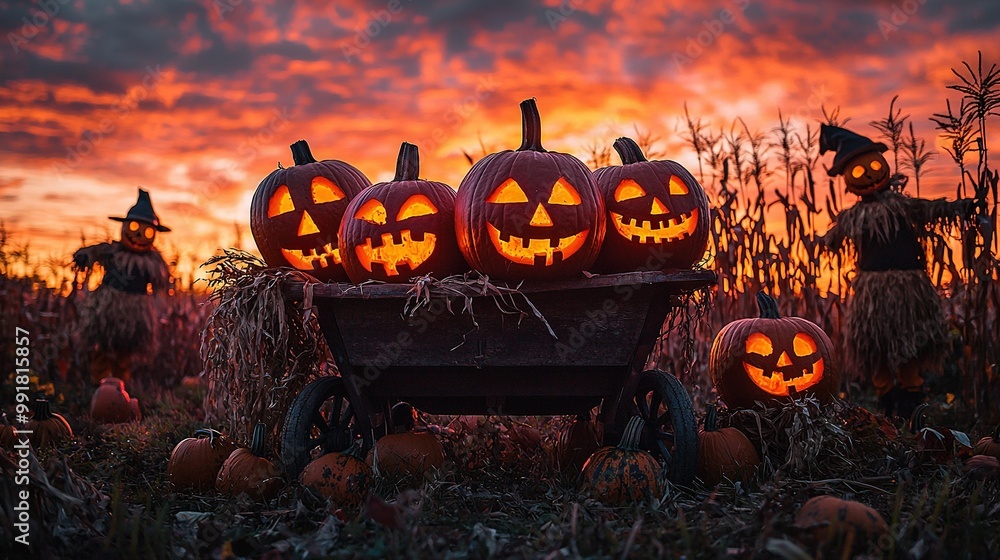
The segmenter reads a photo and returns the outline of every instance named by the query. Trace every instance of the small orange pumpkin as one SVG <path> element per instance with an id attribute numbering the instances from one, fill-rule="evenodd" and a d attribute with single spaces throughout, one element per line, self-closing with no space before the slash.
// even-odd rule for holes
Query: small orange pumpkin
<path id="1" fill-rule="evenodd" d="M 5 412 L 0 412 L 0 447 L 7 447 L 17 442 L 17 431 L 14 426 L 10 425 Z"/>
<path id="2" fill-rule="evenodd" d="M 371 465 L 379 476 L 387 476 L 394 479 L 401 479 L 416 476 L 429 477 L 433 471 L 443 468 L 445 457 L 443 447 L 434 435 L 428 432 L 412 432 L 416 422 L 416 410 L 407 403 L 398 403 L 391 409 L 391 419 L 394 433 L 381 437 L 367 455 L 366 462 Z"/>
<path id="3" fill-rule="evenodd" d="M 193 437 L 187 438 L 178 443 L 172 451 L 168 463 L 168 478 L 175 489 L 188 488 L 198 491 L 205 491 L 213 488 L 221 468 L 226 460 L 238 446 L 214 429 L 199 429 L 194 432 Z"/>
<path id="4" fill-rule="evenodd" d="M 372 484 L 373 476 L 371 469 L 360 457 L 360 449 L 356 444 L 342 452 L 328 453 L 312 461 L 306 466 L 301 475 L 301 482 L 306 486 L 333 500 L 338 506 L 355 508 L 360 505 L 362 499 L 368 492 Z"/>
<path id="5" fill-rule="evenodd" d="M 232 495 L 246 494 L 255 499 L 270 499 L 277 495 L 283 485 L 280 471 L 273 463 L 265 457 L 266 449 L 265 443 L 266 427 L 264 423 L 258 423 L 253 430 L 250 448 L 237 448 L 223 463 L 216 480 L 216 487 L 220 492 Z"/>
<path id="6" fill-rule="evenodd" d="M 579 414 L 573 422 L 561 432 L 556 448 L 556 455 L 559 466 L 565 471 L 571 471 L 575 473 L 579 473 L 587 459 L 600 448 L 599 437 L 594 423 L 590 421 L 588 414 Z"/>
<path id="7" fill-rule="evenodd" d="M 114 377 L 105 377 L 94 393 L 91 401 L 90 414 L 95 421 L 106 423 L 118 423 L 127 422 L 134 419 L 134 415 L 129 395 L 126 391 L 124 381 Z"/>
<path id="8" fill-rule="evenodd" d="M 642 499 L 649 495 L 659 495 L 660 491 L 658 477 L 660 466 L 652 455 L 638 448 L 644 422 L 640 416 L 634 416 L 628 423 L 617 447 L 604 447 L 595 452 L 584 464 L 580 477 L 583 489 L 605 503 L 620 505 Z"/>
<path id="9" fill-rule="evenodd" d="M 34 448 L 39 449 L 46 447 L 56 447 L 59 442 L 73 437 L 73 432 L 68 422 L 63 416 L 51 412 L 50 404 L 47 399 L 39 398 L 35 403 L 33 416 L 26 426 L 29 441 Z"/>
<path id="10" fill-rule="evenodd" d="M 750 440 L 737 428 L 732 427 L 717 429 L 717 411 L 715 406 L 708 406 L 703 429 L 699 434 L 699 454 L 698 475 L 706 484 L 715 486 L 725 479 L 736 480 L 747 480 L 753 477 L 756 468 L 761 462 L 759 455 Z"/>
<path id="11" fill-rule="evenodd" d="M 974 455 L 985 455 L 1000 459 L 1000 425 L 998 425 L 992 436 L 981 438 L 974 447 L 973 452 Z"/>
<path id="12" fill-rule="evenodd" d="M 871 542 L 888 533 L 888 527 L 884 519 L 877 511 L 866 505 L 855 501 L 844 500 L 831 496 L 819 496 L 811 499 L 805 503 L 796 515 L 795 524 L 798 528 L 809 531 L 817 545 L 833 546 L 836 550 L 862 550 Z"/>
<path id="13" fill-rule="evenodd" d="M 1000 460 L 996 457 L 987 455 L 977 454 L 969 458 L 965 464 L 964 469 L 967 475 L 973 479 L 988 480 L 996 478 L 1000 478 Z"/>

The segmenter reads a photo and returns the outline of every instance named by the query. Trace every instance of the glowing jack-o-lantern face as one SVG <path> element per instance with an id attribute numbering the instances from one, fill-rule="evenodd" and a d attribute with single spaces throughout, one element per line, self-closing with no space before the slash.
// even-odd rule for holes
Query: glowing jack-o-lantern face
<path id="1" fill-rule="evenodd" d="M 147 222 L 136 220 L 125 220 L 122 225 L 121 241 L 125 246 L 134 251 L 149 251 L 153 246 L 156 234 L 156 229 L 154 225 Z"/>
<path id="2" fill-rule="evenodd" d="M 640 149 L 630 138 L 618 138 L 614 145 L 622 159 L 624 165 L 606 167 L 595 171 L 594 175 L 607 207 L 610 225 L 596 268 L 603 272 L 621 272 L 639 270 L 656 270 L 674 268 L 688 268 L 703 257 L 707 246 L 709 221 L 708 200 L 701 186 L 684 167 L 674 161 L 647 161 Z"/>
<path id="3" fill-rule="evenodd" d="M 455 224 L 459 246 L 466 259 L 475 269 L 496 279 L 511 280 L 566 277 L 578 274 L 594 262 L 605 234 L 605 215 L 604 206 L 591 173 L 582 162 L 567 154 L 545 151 L 540 142 L 540 122 L 534 99 L 521 103 L 524 136 L 521 148 L 492 154 L 477 162 L 462 181 L 457 195 Z"/>
<path id="4" fill-rule="evenodd" d="M 823 401 L 838 389 L 839 373 L 829 337 L 814 323 L 798 317 L 779 317 L 776 301 L 761 292 L 758 296 L 761 318 L 737 320 L 725 326 L 715 339 L 710 356 L 710 371 L 720 396 L 730 407 L 740 408 L 753 406 L 754 401 L 763 401 L 795 395 L 814 394 Z"/>
<path id="5" fill-rule="evenodd" d="M 822 357 L 817 357 L 817 343 L 809 334 L 801 332 L 795 333 L 790 345 L 783 341 L 776 345 L 768 335 L 761 332 L 754 332 L 749 335 L 746 342 L 746 356 L 743 362 L 743 366 L 750 380 L 764 391 L 775 396 L 789 396 L 791 390 L 801 393 L 821 380 L 824 372 L 824 361 Z"/>
<path id="6" fill-rule="evenodd" d="M 251 203 L 251 232 L 266 263 L 271 266 L 288 266 L 305 271 L 323 281 L 343 281 L 347 279 L 338 247 L 337 231 L 349 201 L 371 183 L 359 170 L 346 163 L 334 160 L 315 161 L 305 141 L 297 141 L 292 147 L 294 167 L 276 169 L 259 185 Z"/>
<path id="7" fill-rule="evenodd" d="M 446 184 L 418 179 L 419 167 L 417 146 L 403 142 L 400 152 L 396 176 L 393 181 L 377 184 L 367 189 L 350 203 L 343 219 L 339 235 L 339 245 L 345 269 L 351 281 L 358 283 L 372 279 L 388 282 L 407 282 L 413 277 L 431 274 L 439 278 L 463 271 L 466 267 L 456 244 L 453 224 L 455 191 Z"/>
<path id="8" fill-rule="evenodd" d="M 877 152 L 867 152 L 849 160 L 843 173 L 846 189 L 850 192 L 861 196 L 875 193 L 888 187 L 890 180 L 889 166 L 882 154 Z"/>

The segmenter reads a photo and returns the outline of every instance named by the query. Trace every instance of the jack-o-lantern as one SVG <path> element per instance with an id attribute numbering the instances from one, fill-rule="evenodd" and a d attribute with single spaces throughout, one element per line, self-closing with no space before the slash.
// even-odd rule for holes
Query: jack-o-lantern
<path id="1" fill-rule="evenodd" d="M 687 268 L 705 256 L 709 232 L 709 211 L 708 200 L 702 187 L 684 167 L 674 161 L 648 161 L 637 144 L 629 138 L 623 137 L 615 141 L 614 146 L 624 165 L 599 168 L 594 175 L 608 211 L 608 230 L 595 268 L 602 272 L 623 272 L 639 270 L 657 270 L 673 268 Z"/>
<path id="2" fill-rule="evenodd" d="M 344 281 L 348 278 L 342 267 L 338 244 L 337 234 L 341 219 L 350 200 L 372 183 L 358 170 L 345 162 L 334 160 L 316 161 L 304 139 L 291 145 L 295 166 L 275 170 L 260 183 L 252 198 L 250 222 L 251 232 L 265 262 L 270 266 L 292 267 L 307 272 L 322 281 Z"/>
<path id="3" fill-rule="evenodd" d="M 594 263 L 605 235 L 605 206 L 592 175 L 584 164 L 571 155 L 548 151 L 542 148 L 540 119 L 534 98 L 521 102 L 523 133 L 521 148 L 492 154 L 475 163 L 461 183 L 456 200 L 455 221 L 459 247 L 468 262 L 478 271 L 501 280 L 548 279 L 577 275 Z"/>
<path id="4" fill-rule="evenodd" d="M 454 229 L 455 191 L 446 184 L 418 179 L 419 167 L 419 155 L 417 146 L 403 142 L 399 153 L 395 177 L 392 181 L 379 183 L 367 189 L 350 202 L 342 221 L 339 234 L 339 245 L 345 269 L 351 281 L 357 283 L 372 279 L 386 282 L 405 283 L 415 277 L 430 273 L 439 278 L 467 270 L 467 266 L 457 248 Z"/>
<path id="5" fill-rule="evenodd" d="M 870 152 L 856 157 L 847 163 L 847 168 L 843 174 L 846 188 L 850 192 L 861 196 L 871 194 L 884 189 L 889 185 L 890 180 L 889 165 L 883 156 L 876 152 Z"/>
<path id="6" fill-rule="evenodd" d="M 781 317 L 778 312 L 777 301 L 761 291 L 756 295 L 761 317 L 737 320 L 723 327 L 715 339 L 710 356 L 710 372 L 720 397 L 732 408 L 749 408 L 757 401 L 766 402 L 795 395 L 813 395 L 825 402 L 839 386 L 839 372 L 831 341 L 824 331 L 808 320 L 796 317 Z"/>
<path id="7" fill-rule="evenodd" d="M 833 164 L 828 170 L 829 176 L 843 175 L 847 191 L 860 196 L 869 195 L 889 187 L 891 177 L 888 163 L 882 155 L 888 148 L 884 143 L 874 142 L 868 138 L 839 127 L 822 124 L 820 131 L 820 154 L 830 151 L 836 152 Z"/>

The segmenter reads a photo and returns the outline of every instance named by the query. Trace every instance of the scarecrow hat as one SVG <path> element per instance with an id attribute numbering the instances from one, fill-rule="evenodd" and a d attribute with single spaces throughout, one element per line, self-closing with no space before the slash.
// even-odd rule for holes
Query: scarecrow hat
<path id="1" fill-rule="evenodd" d="M 876 151 L 881 153 L 887 151 L 888 147 L 884 143 L 874 142 L 868 138 L 839 127 L 821 124 L 820 137 L 820 154 L 830 151 L 836 152 L 832 166 L 828 171 L 828 175 L 832 177 L 841 174 L 849 161 L 855 157 L 865 153 Z"/>
<path id="2" fill-rule="evenodd" d="M 125 217 L 108 217 L 112 220 L 122 222 L 129 220 L 145 222 L 153 225 L 159 232 L 167 232 L 172 231 L 168 227 L 161 225 L 157 216 L 153 209 L 149 193 L 145 190 L 139 187 L 139 193 L 137 202 L 129 210 Z"/>

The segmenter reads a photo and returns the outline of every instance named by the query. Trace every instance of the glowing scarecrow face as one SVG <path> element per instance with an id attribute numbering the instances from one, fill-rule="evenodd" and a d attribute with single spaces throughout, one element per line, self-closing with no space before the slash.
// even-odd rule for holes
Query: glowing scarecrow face
<path id="1" fill-rule="evenodd" d="M 847 191 L 859 195 L 871 194 L 884 189 L 889 185 L 890 177 L 888 164 L 882 155 L 877 152 L 869 152 L 853 158 L 847 165 L 843 173 Z"/>
<path id="2" fill-rule="evenodd" d="M 134 251 L 147 251 L 151 249 L 156 235 L 156 229 L 151 223 L 134 220 L 125 220 L 122 225 L 121 240 L 124 245 Z"/>

